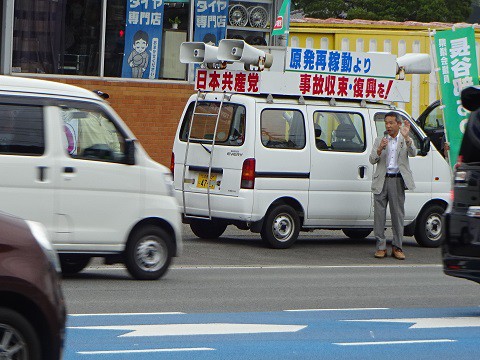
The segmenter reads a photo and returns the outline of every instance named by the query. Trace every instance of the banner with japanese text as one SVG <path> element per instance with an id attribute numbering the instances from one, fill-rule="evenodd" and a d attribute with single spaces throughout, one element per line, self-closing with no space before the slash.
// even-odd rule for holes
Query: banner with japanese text
<path id="1" fill-rule="evenodd" d="M 466 87 L 473 85 L 478 85 L 478 71 L 475 42 L 475 33 L 473 27 L 457 28 L 454 30 L 436 31 L 434 37 L 438 70 L 439 85 L 441 96 L 441 102 L 443 106 L 443 114 L 445 122 L 445 130 L 446 140 L 450 143 L 449 157 L 450 165 L 453 167 L 456 163 L 466 124 L 470 113 L 462 107 L 460 98 L 461 90 Z"/>
<path id="2" fill-rule="evenodd" d="M 142 78 L 157 79 L 159 75 L 162 45 L 162 35 L 164 11 L 164 4 L 163 0 L 127 0 L 126 14 L 125 43 L 124 54 L 122 68 L 122 77 L 127 78 Z"/>
<path id="3" fill-rule="evenodd" d="M 218 46 L 220 40 L 224 39 L 226 36 L 226 31 L 228 15 L 228 0 L 195 0 L 195 18 L 194 37 L 194 41 L 208 43 L 210 42 L 217 46 Z"/>
<path id="4" fill-rule="evenodd" d="M 287 51 L 285 71 L 290 71 L 324 73 L 374 77 L 395 78 L 396 74 L 396 56 L 391 54 L 369 53 L 344 51 L 315 49 L 307 48 L 298 48 L 288 47 Z"/>
<path id="5" fill-rule="evenodd" d="M 286 72 L 282 73 L 266 71 L 259 72 L 249 71 L 198 69 L 194 89 L 204 91 L 220 91 L 250 94 L 268 94 L 308 96 L 328 98 L 348 99 L 383 100 L 389 101 L 410 102 L 410 82 L 408 81 L 385 78 L 351 76 L 345 75 L 317 74 L 293 72 Z"/>

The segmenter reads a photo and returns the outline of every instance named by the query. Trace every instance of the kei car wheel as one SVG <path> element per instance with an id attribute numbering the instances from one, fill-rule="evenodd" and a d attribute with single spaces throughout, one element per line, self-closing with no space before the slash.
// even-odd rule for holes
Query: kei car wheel
<path id="1" fill-rule="evenodd" d="M 348 237 L 354 239 L 363 239 L 370 235 L 370 234 L 372 231 L 372 229 L 342 229 L 342 232 Z"/>
<path id="2" fill-rule="evenodd" d="M 443 214 L 446 208 L 437 204 L 433 204 L 424 209 L 418 219 L 417 219 L 415 231 L 415 239 L 419 245 L 432 248 L 441 246 L 442 235 L 443 237 L 444 225 Z"/>
<path id="3" fill-rule="evenodd" d="M 225 231 L 227 227 L 226 223 L 216 220 L 199 220 L 195 219 L 190 223 L 190 227 L 193 233 L 198 237 L 202 239 L 215 239 L 220 237 Z"/>
<path id="4" fill-rule="evenodd" d="M 261 233 L 262 238 L 270 247 L 278 249 L 285 249 L 291 247 L 298 237 L 300 229 L 300 221 L 298 213 L 289 205 L 282 205 L 272 209 L 266 216 Z"/>
<path id="5" fill-rule="evenodd" d="M 91 259 L 91 257 L 87 255 L 79 254 L 59 254 L 60 262 L 61 267 L 63 275 L 72 275 L 80 272 L 87 266 Z"/>
<path id="6" fill-rule="evenodd" d="M 155 280 L 160 278 L 167 270 L 172 260 L 173 246 L 173 241 L 166 231 L 156 226 L 150 225 L 137 230 L 132 236 L 128 242 L 125 252 L 125 264 L 130 274 L 135 278 L 141 280 Z"/>
<path id="7" fill-rule="evenodd" d="M 0 359 L 11 360 L 41 360 L 41 348 L 39 338 L 34 328 L 25 317 L 17 312 L 7 308 L 0 308 Z"/>

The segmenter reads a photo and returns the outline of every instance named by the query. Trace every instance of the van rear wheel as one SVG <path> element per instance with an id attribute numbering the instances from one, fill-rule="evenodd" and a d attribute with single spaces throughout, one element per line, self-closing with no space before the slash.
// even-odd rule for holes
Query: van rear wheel
<path id="1" fill-rule="evenodd" d="M 431 204 L 423 210 L 416 222 L 415 233 L 415 239 L 420 246 L 434 248 L 440 246 L 444 230 L 444 223 L 443 214 L 445 210 L 444 206 L 436 204 Z"/>
<path id="2" fill-rule="evenodd" d="M 91 259 L 91 256 L 82 254 L 59 254 L 60 263 L 63 276 L 64 275 L 73 275 L 78 273 L 82 271 L 89 263 Z"/>
<path id="3" fill-rule="evenodd" d="M 225 231 L 227 227 L 227 224 L 221 221 L 217 220 L 203 220 L 195 219 L 190 222 L 190 227 L 193 233 L 198 237 L 202 239 L 216 239 L 220 237 Z"/>
<path id="4" fill-rule="evenodd" d="M 354 239 L 363 239 L 370 235 L 370 234 L 372 231 L 372 229 L 342 229 L 342 232 L 348 237 Z"/>
<path id="5" fill-rule="evenodd" d="M 160 278 L 167 270 L 172 260 L 173 246 L 173 241 L 168 233 L 159 227 L 152 225 L 147 225 L 134 232 L 127 244 L 125 252 L 125 264 L 129 272 L 135 279 L 142 280 L 155 280 Z"/>
<path id="6" fill-rule="evenodd" d="M 270 247 L 278 249 L 285 249 L 291 247 L 298 237 L 300 229 L 300 219 L 298 213 L 290 205 L 282 205 L 274 208 L 267 214 L 261 232 L 261 237 Z"/>

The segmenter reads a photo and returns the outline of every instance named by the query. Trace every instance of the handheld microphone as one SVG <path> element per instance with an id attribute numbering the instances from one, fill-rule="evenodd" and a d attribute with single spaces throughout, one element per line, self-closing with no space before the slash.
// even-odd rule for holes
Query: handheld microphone
<path id="1" fill-rule="evenodd" d="M 387 138 L 388 136 L 388 131 L 384 131 L 384 138 Z"/>

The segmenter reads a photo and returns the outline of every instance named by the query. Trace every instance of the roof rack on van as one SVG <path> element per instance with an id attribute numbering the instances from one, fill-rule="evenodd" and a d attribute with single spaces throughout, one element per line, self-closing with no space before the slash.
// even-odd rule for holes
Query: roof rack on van
<path id="1" fill-rule="evenodd" d="M 342 99 L 352 99 L 395 102 L 410 102 L 410 82 L 404 80 L 406 74 L 429 74 L 431 70 L 431 63 L 429 54 L 407 54 L 398 58 L 393 54 L 374 52 L 357 52 L 289 47 L 268 47 L 256 48 L 238 39 L 222 39 L 218 47 L 200 42 L 185 42 L 180 45 L 180 61 L 184 63 L 195 63 L 200 65 L 196 72 L 195 89 L 199 91 L 275 95 L 287 95 Z"/>

